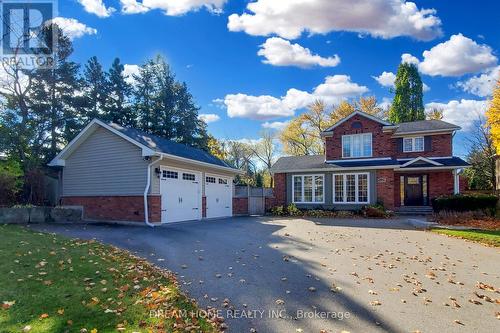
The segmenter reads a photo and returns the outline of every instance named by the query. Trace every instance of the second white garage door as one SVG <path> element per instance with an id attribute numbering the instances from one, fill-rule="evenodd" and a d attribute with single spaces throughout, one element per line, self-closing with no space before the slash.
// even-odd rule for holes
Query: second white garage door
<path id="1" fill-rule="evenodd" d="M 163 223 L 184 221 L 201 219 L 201 174 L 193 171 L 162 167 L 161 172 L 161 181 L 160 185 L 162 214 L 161 219 Z"/>
<path id="2" fill-rule="evenodd" d="M 232 179 L 227 177 L 207 174 L 205 179 L 206 212 L 207 218 L 227 217 L 232 216 Z"/>

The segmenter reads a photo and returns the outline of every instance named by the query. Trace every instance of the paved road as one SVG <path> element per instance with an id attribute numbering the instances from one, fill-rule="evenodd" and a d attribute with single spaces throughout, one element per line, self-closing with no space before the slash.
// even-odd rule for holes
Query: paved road
<path id="1" fill-rule="evenodd" d="M 374 221 L 368 220 L 317 220 L 258 218 L 236 218 L 224 220 L 179 224 L 152 229 L 143 227 L 98 225 L 40 225 L 35 228 L 82 238 L 93 238 L 131 250 L 155 263 L 178 273 L 182 288 L 203 307 L 214 306 L 223 310 L 230 332 L 241 333 L 250 332 L 253 327 L 257 332 L 350 332 L 500 332 L 500 320 L 495 318 L 495 312 L 500 311 L 500 305 L 478 298 L 473 292 L 500 300 L 500 293 L 476 288 L 477 280 L 500 289 L 500 252 L 495 249 L 414 229 L 403 220 Z M 222 303 L 227 298 L 235 311 L 229 316 Z M 482 305 L 470 303 L 470 299 L 480 301 Z"/>

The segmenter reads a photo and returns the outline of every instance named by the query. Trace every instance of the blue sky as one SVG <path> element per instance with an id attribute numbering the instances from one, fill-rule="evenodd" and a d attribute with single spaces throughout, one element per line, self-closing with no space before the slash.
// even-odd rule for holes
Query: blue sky
<path id="1" fill-rule="evenodd" d="M 209 131 L 217 137 L 227 139 L 256 139 L 264 125 L 277 127 L 302 111 L 305 104 L 319 96 L 332 103 L 362 95 L 375 95 L 380 102 L 391 101 L 390 84 L 404 53 L 406 61 L 418 63 L 424 83 L 431 89 L 424 94 L 426 105 L 445 108 L 445 119 L 462 125 L 465 131 L 457 136 L 456 155 L 465 154 L 464 138 L 473 128 L 472 122 L 485 110 L 494 78 L 499 72 L 498 53 L 500 46 L 499 1 L 487 0 L 477 3 L 466 1 L 448 1 L 358 0 L 355 8 L 349 5 L 350 1 L 332 0 L 254 1 L 218 0 L 135 0 L 59 0 L 59 15 L 74 38 L 74 60 L 82 63 L 95 54 L 107 68 L 116 56 L 132 69 L 157 53 L 165 56 L 179 80 L 186 82 L 201 108 L 200 114 L 217 115 L 219 119 L 209 123 Z"/>

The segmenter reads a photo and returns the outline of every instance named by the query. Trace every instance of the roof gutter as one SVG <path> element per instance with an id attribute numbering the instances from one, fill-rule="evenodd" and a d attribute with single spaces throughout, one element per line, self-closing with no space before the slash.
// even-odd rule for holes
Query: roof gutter
<path id="1" fill-rule="evenodd" d="M 145 212 L 144 220 L 146 225 L 150 227 L 155 227 L 156 225 L 149 222 L 149 217 L 148 200 L 148 196 L 150 188 L 151 182 L 151 170 L 154 164 L 158 163 L 159 162 L 163 159 L 163 155 L 160 155 L 159 159 L 156 160 L 149 164 L 148 163 L 147 170 L 147 182 L 146 187 L 144 191 L 144 214 Z"/>
<path id="2" fill-rule="evenodd" d="M 167 158 L 180 161 L 197 165 L 204 166 L 211 168 L 218 169 L 233 173 L 234 174 L 239 174 L 241 175 L 245 173 L 243 170 L 236 169 L 231 167 L 220 166 L 215 164 L 208 163 L 195 160 L 174 155 L 163 153 L 158 152 L 159 155 Z"/>

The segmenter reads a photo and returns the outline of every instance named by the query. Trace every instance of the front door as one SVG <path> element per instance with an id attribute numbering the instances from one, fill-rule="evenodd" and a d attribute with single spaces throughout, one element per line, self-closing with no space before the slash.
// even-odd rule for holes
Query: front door
<path id="1" fill-rule="evenodd" d="M 405 206 L 421 206 L 424 204 L 423 195 L 423 177 L 420 175 L 414 176 L 405 176 Z"/>

